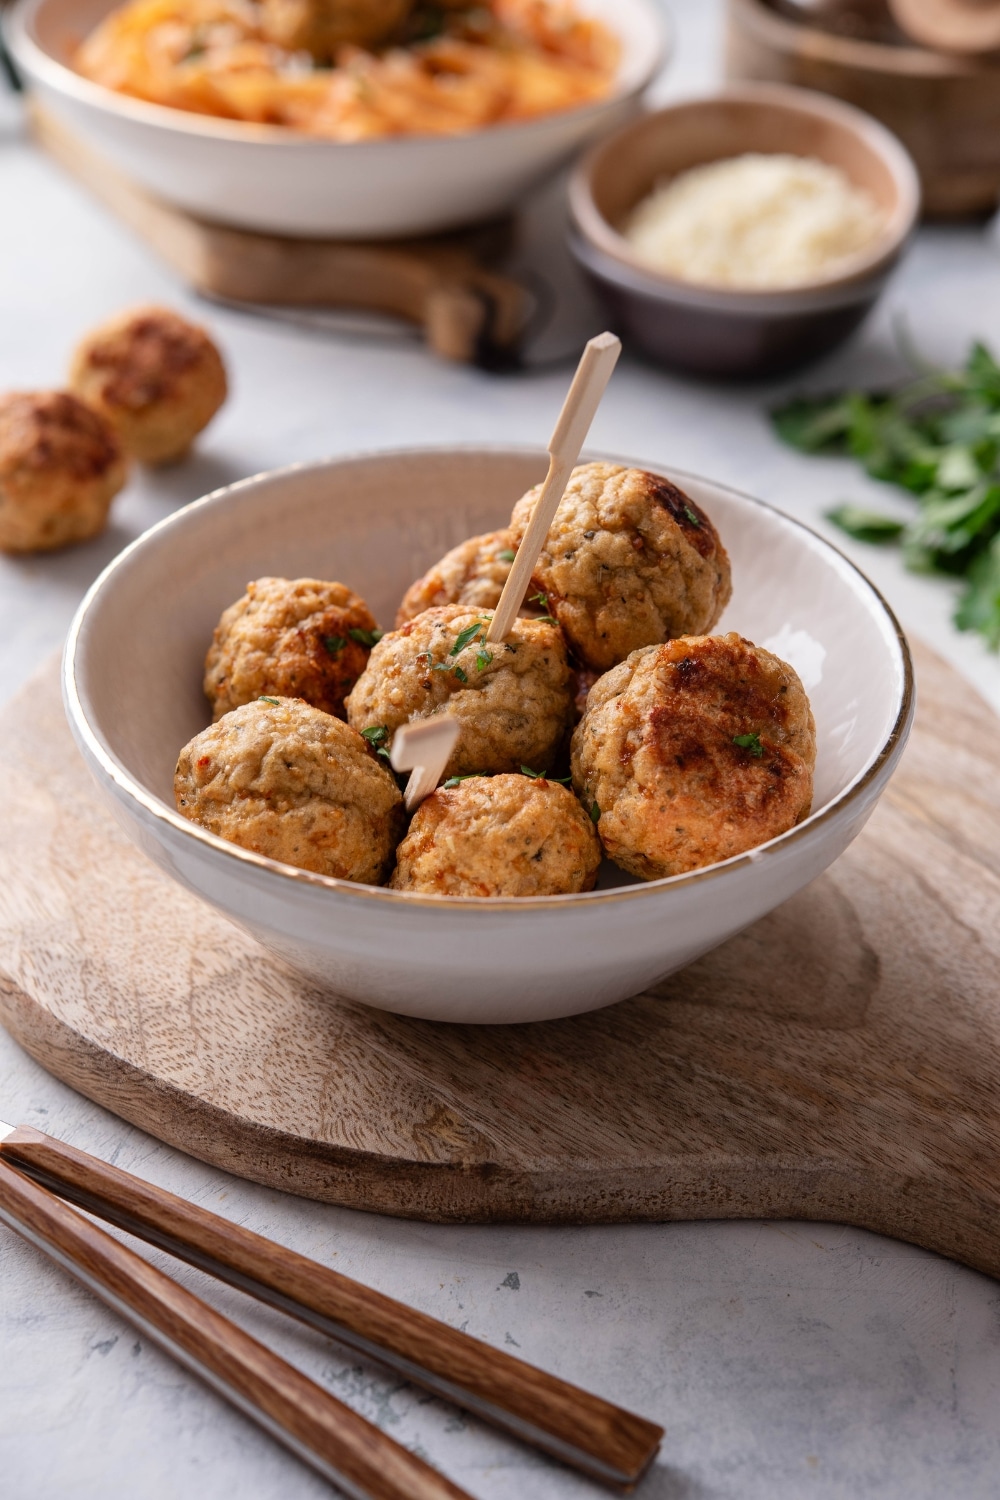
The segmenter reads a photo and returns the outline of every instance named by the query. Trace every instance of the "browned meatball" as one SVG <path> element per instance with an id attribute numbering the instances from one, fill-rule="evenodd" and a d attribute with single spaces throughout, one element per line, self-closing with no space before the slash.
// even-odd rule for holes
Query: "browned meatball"
<path id="1" fill-rule="evenodd" d="M 350 45 L 369 49 L 389 39 L 408 17 L 414 6 L 414 0 L 261 0 L 260 22 L 264 38 L 290 50 L 310 52 L 317 61 L 328 63 L 335 60 L 339 48 Z"/>
<path id="2" fill-rule="evenodd" d="M 174 784 L 178 811 L 218 837 L 275 860 L 332 877 L 372 884 L 383 882 L 404 823 L 401 794 L 391 773 L 372 754 L 363 738 L 347 725 L 297 699 L 274 698 L 243 705 L 195 737 L 180 753 Z"/>
<path id="3" fill-rule="evenodd" d="M 247 585 L 247 592 L 223 613 L 206 657 L 204 687 L 216 719 L 235 708 L 267 694 L 299 698 L 339 718 L 346 719 L 345 699 L 366 666 L 377 632 L 376 622 L 364 601 L 341 583 L 308 579 L 261 578 Z"/>
<path id="4" fill-rule="evenodd" d="M 597 811 L 599 836 L 608 855 L 626 870 L 649 881 L 729 859 L 786 831 L 807 816 L 811 806 L 816 748 L 814 721 L 807 696 L 795 671 L 774 655 L 733 633 L 720 637 L 687 637 L 639 650 L 595 683 L 572 743 L 573 783 L 586 806 Z"/>
<path id="5" fill-rule="evenodd" d="M 88 334 L 77 347 L 72 360 L 70 382 L 74 391 L 113 424 L 125 449 L 144 464 L 160 464 L 180 459 L 224 402 L 227 392 L 225 368 L 218 350 L 207 332 L 164 307 L 148 306 L 122 313 Z"/>
<path id="6" fill-rule="evenodd" d="M 462 730 L 446 774 L 518 771 L 522 764 L 542 772 L 550 770 L 572 712 L 572 684 L 564 640 L 558 627 L 542 621 L 518 619 L 503 644 L 486 646 L 485 636 L 489 618 L 460 604 L 429 609 L 398 630 L 385 635 L 373 650 L 367 667 L 347 701 L 348 722 L 360 730 L 384 726 L 390 738 L 401 724 L 443 711 L 458 718 Z"/>
<path id="7" fill-rule="evenodd" d="M 457 603 L 478 610 L 494 610 L 499 601 L 514 558 L 514 551 L 509 531 L 502 530 L 469 539 L 450 551 L 432 568 L 409 588 L 400 605 L 396 618 L 397 628 L 428 608 Z"/>
<path id="8" fill-rule="evenodd" d="M 534 570 L 533 587 L 546 596 L 548 610 L 557 618 L 579 662 L 597 672 L 605 672 L 636 649 L 680 635 L 707 633 L 719 618 L 731 594 L 730 561 L 708 516 L 670 481 L 656 474 L 596 461 L 576 467 Z M 529 492 L 516 504 L 510 525 L 515 547 L 521 543 L 539 493 L 539 487 Z"/>
<path id="9" fill-rule="evenodd" d="M 552 780 L 509 774 L 489 777 L 473 777 L 452 788 L 440 788 L 420 805 L 397 852 L 397 866 L 389 885 L 396 889 L 453 896 L 496 897 L 533 897 L 575 893 L 593 888 L 601 858 L 600 845 L 590 818 L 570 791 Z"/>
<path id="10" fill-rule="evenodd" d="M 103 530 L 111 502 L 125 482 L 126 465 L 119 443 L 106 421 L 74 396 L 63 392 L 25 393 L 0 395 L 0 550 L 10 553 L 49 550 L 89 539 Z"/>

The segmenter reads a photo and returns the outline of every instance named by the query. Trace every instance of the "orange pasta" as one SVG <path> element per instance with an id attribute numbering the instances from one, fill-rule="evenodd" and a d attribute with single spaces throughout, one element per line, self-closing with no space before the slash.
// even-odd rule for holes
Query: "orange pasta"
<path id="1" fill-rule="evenodd" d="M 286 126 L 315 136 L 351 141 L 409 134 L 455 134 L 571 109 L 608 94 L 620 54 L 616 39 L 599 23 L 578 16 L 569 0 L 497 0 L 473 6 L 447 0 L 436 6 L 399 0 L 386 7 L 389 29 L 378 45 L 371 44 L 371 11 L 365 11 L 366 45 L 353 41 L 350 20 L 359 7 L 339 0 L 134 0 L 110 14 L 81 45 L 75 62 L 82 75 L 115 90 L 156 103 L 216 117 Z"/>

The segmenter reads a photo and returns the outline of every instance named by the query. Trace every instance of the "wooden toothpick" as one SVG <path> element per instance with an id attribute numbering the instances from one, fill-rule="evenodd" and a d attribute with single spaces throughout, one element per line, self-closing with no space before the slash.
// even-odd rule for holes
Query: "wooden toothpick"
<path id="1" fill-rule="evenodd" d="M 390 753 L 390 761 L 394 770 L 411 772 L 405 791 L 405 806 L 407 811 L 413 811 L 436 788 L 454 748 L 460 732 L 460 726 L 456 718 L 444 713 L 431 718 L 411 721 L 396 731 Z"/>
<path id="2" fill-rule="evenodd" d="M 548 447 L 550 462 L 547 476 L 487 632 L 487 642 L 500 642 L 508 635 L 524 599 L 537 560 L 621 350 L 621 341 L 607 331 L 587 343 Z"/>

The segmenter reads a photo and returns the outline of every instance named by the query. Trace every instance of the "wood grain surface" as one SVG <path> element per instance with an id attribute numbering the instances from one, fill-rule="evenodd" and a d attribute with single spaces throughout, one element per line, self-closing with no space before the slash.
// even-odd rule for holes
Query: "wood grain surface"
<path id="1" fill-rule="evenodd" d="M 121 836 L 97 799 L 64 725 L 54 662 L 0 716 L 0 929 L 0 1020 L 36 1059 L 74 1087 L 166 1141 L 228 1171 L 319 1200 L 427 1220 L 577 1222 L 742 1217 L 791 1217 L 846 1222 L 912 1241 L 1000 1276 L 1000 723 L 970 688 L 929 652 L 918 649 L 918 723 L 900 771 L 867 829 L 835 867 L 790 903 L 655 990 L 602 1012 L 556 1022 L 505 1028 L 461 1028 L 390 1016 L 345 1002 L 297 978 L 220 917 L 168 881 Z"/>
<path id="2" fill-rule="evenodd" d="M 469 1495 L 224 1316 L 83 1216 L 8 1166 L 0 1162 L 0 1219 L 62 1266 L 180 1362 L 195 1373 L 355 1500 L 470 1500 Z"/>
<path id="3" fill-rule="evenodd" d="M 212 223 L 149 195 L 86 147 L 72 132 L 33 101 L 28 111 L 35 141 L 200 293 L 223 299 L 267 305 L 361 309 L 397 316 L 422 326 L 428 346 L 443 357 L 461 362 L 495 363 L 511 356 L 529 317 L 533 300 L 523 286 L 491 268 L 510 245 L 513 227 L 506 221 L 436 236 L 383 242 L 293 238 Z"/>

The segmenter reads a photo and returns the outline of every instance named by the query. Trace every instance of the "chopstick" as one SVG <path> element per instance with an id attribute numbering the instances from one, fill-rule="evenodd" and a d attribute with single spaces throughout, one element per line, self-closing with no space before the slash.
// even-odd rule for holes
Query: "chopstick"
<path id="1" fill-rule="evenodd" d="M 598 1479 L 621 1488 L 630 1488 L 651 1464 L 664 1434 L 660 1427 L 334 1271 L 31 1128 L 15 1127 L 0 1143 L 0 1162 L 7 1162 L 66 1199 L 323 1332 L 498 1427 Z"/>
<path id="2" fill-rule="evenodd" d="M 0 1162 L 0 1220 L 53 1259 L 155 1343 L 196 1374 L 298 1456 L 356 1500 L 471 1500 L 468 1495 L 224 1316 L 14 1168 Z"/>

